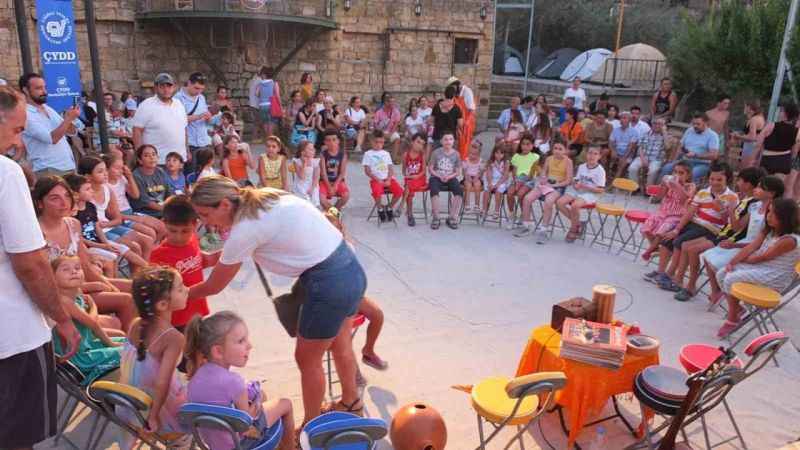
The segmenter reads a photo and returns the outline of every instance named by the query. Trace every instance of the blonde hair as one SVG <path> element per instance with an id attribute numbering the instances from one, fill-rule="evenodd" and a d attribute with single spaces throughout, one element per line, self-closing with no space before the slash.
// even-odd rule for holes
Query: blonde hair
<path id="1" fill-rule="evenodd" d="M 212 346 L 223 344 L 226 336 L 233 328 L 236 324 L 243 323 L 243 319 L 235 313 L 231 311 L 220 311 L 208 317 L 204 318 L 198 315 L 194 316 L 187 325 L 185 331 L 186 338 L 185 351 L 185 355 L 187 362 L 187 375 L 191 378 L 200 366 L 198 362 L 209 358 Z"/>
<path id="2" fill-rule="evenodd" d="M 225 199 L 231 202 L 234 206 L 235 211 L 233 220 L 235 224 L 243 219 L 257 219 L 260 212 L 267 212 L 280 197 L 289 193 L 273 188 L 267 188 L 239 187 L 236 182 L 226 177 L 217 175 L 202 178 L 194 187 L 191 194 L 191 201 L 194 205 L 215 208 Z"/>

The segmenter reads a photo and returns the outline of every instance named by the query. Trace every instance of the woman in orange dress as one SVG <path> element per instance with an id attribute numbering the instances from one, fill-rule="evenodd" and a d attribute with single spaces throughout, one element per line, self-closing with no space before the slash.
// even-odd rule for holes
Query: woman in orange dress
<path id="1" fill-rule="evenodd" d="M 468 86 L 462 84 L 457 77 L 453 76 L 448 79 L 447 86 L 455 86 L 456 92 L 455 103 L 463 113 L 463 128 L 459 131 L 458 150 L 462 160 L 466 160 L 468 152 L 476 126 L 476 103 L 473 92 Z"/>

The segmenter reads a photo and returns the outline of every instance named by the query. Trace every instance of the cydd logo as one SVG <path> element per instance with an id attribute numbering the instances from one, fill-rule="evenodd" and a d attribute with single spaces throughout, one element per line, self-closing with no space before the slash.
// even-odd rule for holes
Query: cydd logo
<path id="1" fill-rule="evenodd" d="M 48 42 L 58 45 L 62 44 L 71 38 L 73 31 L 73 26 L 70 21 L 65 15 L 58 11 L 51 11 L 44 14 L 44 15 L 41 21 L 42 34 Z"/>
<path id="2" fill-rule="evenodd" d="M 57 79 L 57 85 L 60 87 L 66 87 L 67 85 L 67 81 L 66 77 L 62 76 L 59 76 Z"/>

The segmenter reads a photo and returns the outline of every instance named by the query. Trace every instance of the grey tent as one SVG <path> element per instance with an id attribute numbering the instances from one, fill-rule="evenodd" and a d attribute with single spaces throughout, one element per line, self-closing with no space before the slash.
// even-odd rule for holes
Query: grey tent
<path id="1" fill-rule="evenodd" d="M 498 43 L 495 45 L 494 60 L 494 71 L 496 74 L 507 75 L 523 75 L 525 55 L 510 45 L 503 45 L 503 43 Z"/>
<path id="2" fill-rule="evenodd" d="M 572 48 L 561 48 L 549 54 L 539 66 L 534 70 L 533 75 L 539 78 L 559 79 L 563 71 L 570 63 L 576 57 L 581 53 L 579 50 Z"/>
<path id="3" fill-rule="evenodd" d="M 545 50 L 538 46 L 530 48 L 529 67 L 529 75 L 533 75 L 536 68 L 542 64 L 548 56 Z"/>

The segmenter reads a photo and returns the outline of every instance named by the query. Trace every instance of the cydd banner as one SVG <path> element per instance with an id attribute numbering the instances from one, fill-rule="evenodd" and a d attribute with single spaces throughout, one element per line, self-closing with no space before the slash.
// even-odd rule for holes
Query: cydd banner
<path id="1" fill-rule="evenodd" d="M 47 104 L 60 113 L 72 106 L 73 98 L 79 97 L 81 92 L 80 73 L 76 40 L 74 14 L 71 0 L 36 0 L 36 5 L 41 65 L 47 89 L 48 97 Z"/>

